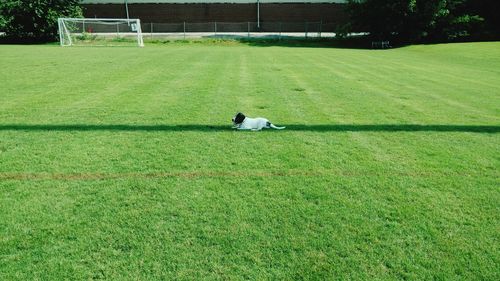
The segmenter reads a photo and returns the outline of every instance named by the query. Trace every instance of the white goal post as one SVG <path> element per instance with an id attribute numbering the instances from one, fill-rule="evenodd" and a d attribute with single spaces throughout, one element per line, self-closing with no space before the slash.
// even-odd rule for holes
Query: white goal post
<path id="1" fill-rule="evenodd" d="M 61 46 L 111 46 L 136 45 L 140 47 L 144 46 L 140 19 L 125 19 L 103 18 L 58 18 L 58 24 L 60 43 Z"/>

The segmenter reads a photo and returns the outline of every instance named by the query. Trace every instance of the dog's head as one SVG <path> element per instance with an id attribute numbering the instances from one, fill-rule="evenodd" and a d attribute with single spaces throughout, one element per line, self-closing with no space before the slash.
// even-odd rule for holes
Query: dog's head
<path id="1" fill-rule="evenodd" d="M 240 112 L 238 112 L 232 119 L 233 124 L 237 125 L 242 123 L 244 120 L 246 118 L 244 114 Z"/>

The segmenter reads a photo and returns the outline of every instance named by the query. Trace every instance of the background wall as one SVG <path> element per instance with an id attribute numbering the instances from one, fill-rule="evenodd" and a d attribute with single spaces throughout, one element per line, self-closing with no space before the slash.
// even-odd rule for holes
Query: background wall
<path id="1" fill-rule="evenodd" d="M 130 18 L 140 18 L 143 23 L 147 23 L 151 22 L 158 23 L 187 22 L 212 22 L 216 21 L 221 22 L 253 22 L 257 21 L 257 4 L 253 3 L 244 3 L 240 4 L 228 3 L 195 3 L 173 4 L 166 3 L 156 4 L 147 3 L 149 4 L 128 4 Z M 260 5 L 260 22 L 317 22 L 321 21 L 325 23 L 338 24 L 345 23 L 348 17 L 343 10 L 343 4 L 335 3 L 265 3 Z M 84 17 L 125 18 L 126 14 L 125 5 L 121 4 L 84 4 Z"/>

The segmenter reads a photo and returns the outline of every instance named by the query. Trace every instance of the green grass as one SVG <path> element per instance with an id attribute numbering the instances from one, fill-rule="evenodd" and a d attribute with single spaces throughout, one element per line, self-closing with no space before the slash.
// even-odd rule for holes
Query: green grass
<path id="1" fill-rule="evenodd" d="M 351 279 L 500 280 L 500 106 L 500 43 L 479 43 L 415 46 L 384 51 L 229 44 L 214 45 L 177 43 L 136 48 L 62 48 L 55 46 L 0 46 L 0 280 L 121 279 L 281 279 L 286 280 Z M 284 131 L 238 132 L 231 130 L 230 118 L 238 111 L 268 118 L 276 124 L 288 126 Z"/>

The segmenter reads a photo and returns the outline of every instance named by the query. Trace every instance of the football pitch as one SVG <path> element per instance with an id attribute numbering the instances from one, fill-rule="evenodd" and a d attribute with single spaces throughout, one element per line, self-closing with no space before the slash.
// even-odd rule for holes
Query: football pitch
<path id="1" fill-rule="evenodd" d="M 0 280 L 123 279 L 141 280 L 161 279 L 300 280 L 339 279 L 371 280 L 434 279 L 500 280 L 500 42 L 409 46 L 385 51 L 315 47 L 230 43 L 188 43 L 152 44 L 143 48 L 63 48 L 53 45 L 26 46 L 0 45 Z M 238 110 L 252 117 L 264 117 L 287 129 L 256 132 L 234 131 L 230 120 Z"/>

